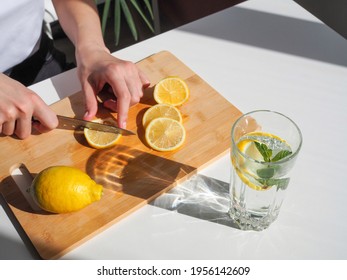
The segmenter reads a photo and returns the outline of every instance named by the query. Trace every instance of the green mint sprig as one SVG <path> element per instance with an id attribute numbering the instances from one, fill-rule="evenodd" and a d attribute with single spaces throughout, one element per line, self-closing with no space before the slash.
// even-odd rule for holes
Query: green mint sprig
<path id="1" fill-rule="evenodd" d="M 282 150 L 279 152 L 271 159 L 273 153 L 272 149 L 268 148 L 267 145 L 255 141 L 254 144 L 255 142 L 256 147 L 260 153 L 262 155 L 265 162 L 275 162 L 280 160 L 292 154 L 292 152 L 288 150 Z"/>
<path id="2" fill-rule="evenodd" d="M 275 172 L 275 166 L 268 166 L 268 167 L 256 170 L 257 174 L 260 178 L 259 180 L 258 178 L 259 183 L 260 183 L 265 186 L 272 186 L 276 185 L 278 190 L 280 189 L 285 190 L 289 183 L 289 178 L 275 179 L 271 178 L 274 176 Z M 273 150 L 269 148 L 265 144 L 254 141 L 255 145 L 257 149 L 262 156 L 264 160 L 264 162 L 276 162 L 292 154 L 292 152 L 288 150 L 282 150 L 279 152 L 272 158 Z"/>

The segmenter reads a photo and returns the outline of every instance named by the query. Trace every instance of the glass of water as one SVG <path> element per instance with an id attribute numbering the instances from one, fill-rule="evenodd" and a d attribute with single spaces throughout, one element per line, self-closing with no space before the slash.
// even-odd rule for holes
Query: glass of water
<path id="1" fill-rule="evenodd" d="M 253 230 L 260 231 L 268 228 L 273 221 L 275 221 L 278 215 L 290 180 L 290 172 L 299 153 L 302 143 L 302 135 L 300 130 L 294 122 L 283 114 L 277 112 L 265 110 L 259 110 L 242 115 L 234 124 L 231 133 L 231 167 L 230 190 L 231 202 L 229 214 L 235 223 L 243 230 Z"/>

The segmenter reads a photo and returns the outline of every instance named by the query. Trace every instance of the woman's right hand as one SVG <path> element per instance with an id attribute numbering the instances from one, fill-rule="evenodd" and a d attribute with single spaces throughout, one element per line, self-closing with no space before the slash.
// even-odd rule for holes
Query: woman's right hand
<path id="1" fill-rule="evenodd" d="M 57 127 L 58 121 L 56 114 L 44 102 L 37 94 L 20 83 L 3 74 L 0 74 L 0 134 L 9 135 L 15 135 L 21 139 L 25 139 L 31 135 L 32 126 L 37 130 L 42 133 L 49 131 Z M 33 116 L 38 122 L 32 123 Z"/>

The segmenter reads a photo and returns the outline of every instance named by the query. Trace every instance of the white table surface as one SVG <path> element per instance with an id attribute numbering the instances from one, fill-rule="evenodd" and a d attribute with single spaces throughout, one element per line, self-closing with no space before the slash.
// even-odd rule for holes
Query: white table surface
<path id="1" fill-rule="evenodd" d="M 145 206 L 65 255 L 63 259 L 289 259 L 347 259 L 347 180 L 343 177 L 347 169 L 347 41 L 294 2 L 286 0 L 251 0 L 242 4 L 139 43 L 115 53 L 120 58 L 136 61 L 162 50 L 169 50 L 243 112 L 259 109 L 269 109 L 281 112 L 292 118 L 301 128 L 304 140 L 302 150 L 293 172 L 286 199 L 278 219 L 269 229 L 261 232 L 244 232 L 218 221 L 227 209 L 227 199 L 222 191 L 211 192 L 211 185 L 221 190 L 226 188 L 229 180 L 229 161 L 227 155 L 201 171 L 194 181 L 174 189 L 172 193 L 164 195 L 150 205 Z M 31 259 L 36 257 L 24 243 L 3 207 L 0 207 L 0 259 Z M 81 89 L 74 70 L 65 73 L 30 87 L 50 104 Z M 177 207 L 177 198 L 181 198 L 182 208 Z M 201 189 L 201 182 L 207 182 L 207 189 Z M 191 186 L 200 189 L 191 191 Z"/>

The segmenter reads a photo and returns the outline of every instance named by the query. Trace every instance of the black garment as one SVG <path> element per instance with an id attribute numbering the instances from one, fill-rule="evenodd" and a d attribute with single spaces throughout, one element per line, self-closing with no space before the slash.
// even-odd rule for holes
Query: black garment
<path id="1" fill-rule="evenodd" d="M 33 84 L 63 72 L 70 69 L 76 65 L 66 63 L 66 58 L 65 54 L 54 47 L 53 41 L 48 37 L 46 33 L 42 32 L 39 50 L 19 64 L 15 66 L 9 70 L 5 72 L 8 76 L 20 82 L 26 86 L 29 86 Z"/>

